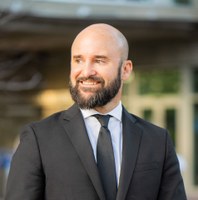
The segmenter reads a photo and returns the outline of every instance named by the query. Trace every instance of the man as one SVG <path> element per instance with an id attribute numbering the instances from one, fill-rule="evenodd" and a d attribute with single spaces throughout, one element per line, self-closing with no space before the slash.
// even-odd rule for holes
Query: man
<path id="1" fill-rule="evenodd" d="M 128 58 L 128 44 L 126 39 L 120 31 L 107 24 L 93 24 L 80 32 L 73 42 L 71 50 L 71 60 L 70 91 L 75 104 L 67 110 L 53 115 L 39 122 L 28 125 L 22 133 L 19 146 L 13 158 L 7 186 L 6 200 L 128 200 L 187 200 L 177 158 L 168 134 L 166 130 L 151 124 L 127 112 L 121 103 L 121 97 L 123 82 L 129 78 L 132 70 L 132 63 Z M 104 117 L 106 121 L 100 122 Z"/>

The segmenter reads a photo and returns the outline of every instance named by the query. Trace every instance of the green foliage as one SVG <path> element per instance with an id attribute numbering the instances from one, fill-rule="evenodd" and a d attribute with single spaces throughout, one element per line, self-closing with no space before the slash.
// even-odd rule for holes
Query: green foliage
<path id="1" fill-rule="evenodd" d="M 147 94 L 154 95 L 172 94 L 180 92 L 179 91 L 180 85 L 180 75 L 178 71 L 179 70 L 150 70 L 148 71 L 142 71 L 138 73 L 139 85 L 139 93 L 143 95 L 149 95 Z"/>
<path id="2" fill-rule="evenodd" d="M 174 2 L 181 4 L 190 4 L 192 2 L 189 0 L 174 0 Z"/>

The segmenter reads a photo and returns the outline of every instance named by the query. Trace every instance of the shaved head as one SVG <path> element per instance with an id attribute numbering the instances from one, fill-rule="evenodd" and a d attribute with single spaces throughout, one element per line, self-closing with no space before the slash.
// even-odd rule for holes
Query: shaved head
<path id="1" fill-rule="evenodd" d="M 100 110 L 100 112 L 105 112 L 110 109 L 117 105 L 121 98 L 121 95 L 123 83 L 124 80 L 128 79 L 132 70 L 132 62 L 128 58 L 128 52 L 129 50 L 128 43 L 124 35 L 117 29 L 110 25 L 101 23 L 91 25 L 82 30 L 76 37 L 72 45 L 71 52 L 71 62 L 70 85 L 70 89 L 71 95 L 74 101 L 82 108 L 90 109 L 92 108 Z"/>
<path id="2" fill-rule="evenodd" d="M 128 59 L 129 47 L 127 40 L 125 37 L 119 30 L 112 26 L 107 24 L 99 23 L 97 24 L 93 24 L 87 27 L 80 32 L 76 37 L 72 45 L 72 47 L 79 41 L 87 38 L 88 37 L 92 37 L 97 38 L 98 36 L 101 40 L 102 37 L 104 40 L 108 39 L 110 45 L 112 45 L 120 52 L 121 60 L 123 61 Z M 99 41 L 102 42 L 102 40 Z"/>

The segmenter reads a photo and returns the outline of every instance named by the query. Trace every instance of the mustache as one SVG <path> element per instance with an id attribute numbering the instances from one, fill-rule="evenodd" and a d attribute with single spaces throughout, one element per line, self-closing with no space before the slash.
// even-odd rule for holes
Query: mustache
<path id="1" fill-rule="evenodd" d="M 76 82 L 78 83 L 84 81 L 89 81 L 87 80 L 92 81 L 98 82 L 103 84 L 105 82 L 103 78 L 95 76 L 90 76 L 88 77 L 81 77 L 77 78 Z"/>

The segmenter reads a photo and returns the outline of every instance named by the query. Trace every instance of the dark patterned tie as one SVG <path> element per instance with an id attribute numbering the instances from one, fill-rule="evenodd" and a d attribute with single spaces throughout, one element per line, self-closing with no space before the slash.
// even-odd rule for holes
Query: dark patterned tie
<path id="1" fill-rule="evenodd" d="M 98 115 L 93 115 L 97 118 L 101 125 L 97 143 L 97 164 L 100 176 L 103 186 L 105 192 L 106 200 L 114 200 L 116 199 L 117 187 L 116 181 L 115 162 L 113 149 L 110 132 L 108 128 L 108 124 L 110 116 L 111 115 L 102 115 L 96 114 Z"/>

